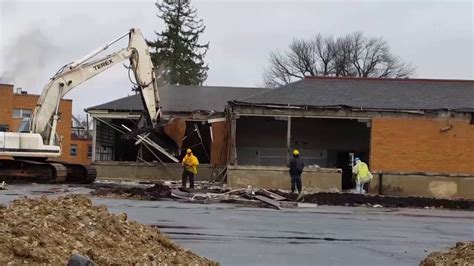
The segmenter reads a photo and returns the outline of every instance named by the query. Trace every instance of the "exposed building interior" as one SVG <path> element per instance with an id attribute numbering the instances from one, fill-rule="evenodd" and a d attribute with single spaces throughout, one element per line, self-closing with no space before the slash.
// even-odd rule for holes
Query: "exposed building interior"
<path id="1" fill-rule="evenodd" d="M 236 134 L 237 164 L 244 165 L 279 166 L 286 166 L 291 149 L 298 149 L 306 165 L 313 165 L 325 168 L 341 168 L 343 172 L 343 188 L 351 187 L 351 164 L 354 157 L 357 156 L 369 163 L 370 141 L 370 119 L 309 118 L 295 117 L 291 118 L 285 117 L 263 116 L 241 116 L 237 119 Z"/>
<path id="2" fill-rule="evenodd" d="M 96 119 L 95 145 L 95 161 L 155 161 L 160 160 L 164 162 L 170 162 L 169 158 L 160 153 L 155 150 L 146 148 L 144 145 L 135 145 L 136 140 L 126 140 L 123 136 L 127 131 L 122 125 L 132 129 L 136 127 L 137 119 L 115 118 L 117 119 Z M 210 125 L 204 121 L 186 121 L 186 132 L 180 154 L 174 153 L 175 157 L 181 159 L 186 149 L 191 148 L 193 152 L 199 159 L 203 163 L 209 163 L 211 154 L 211 140 Z M 163 146 L 158 137 L 155 141 Z"/>

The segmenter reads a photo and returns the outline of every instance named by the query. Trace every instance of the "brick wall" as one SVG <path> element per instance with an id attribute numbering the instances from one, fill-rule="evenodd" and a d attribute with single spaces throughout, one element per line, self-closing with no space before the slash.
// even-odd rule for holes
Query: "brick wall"
<path id="1" fill-rule="evenodd" d="M 469 124 L 470 119 L 452 118 L 438 118 L 434 119 L 426 118 L 373 118 L 372 122 L 371 143 L 371 167 L 373 171 L 425 172 L 438 173 L 459 173 L 474 174 L 474 125 Z M 445 128 L 453 127 L 443 132 L 439 130 Z"/>
<path id="2" fill-rule="evenodd" d="M 60 117 L 57 127 L 58 134 L 61 139 L 62 151 L 61 159 L 71 162 L 76 162 L 74 158 L 69 155 L 70 148 L 71 142 L 71 138 L 72 116 L 72 100 L 62 100 L 59 107 Z"/>
<path id="3" fill-rule="evenodd" d="M 0 124 L 7 124 L 9 127 L 11 131 L 13 128 L 11 124 L 12 118 L 12 110 L 11 106 L 13 101 L 13 85 L 4 84 L 0 84 Z"/>
<path id="4" fill-rule="evenodd" d="M 77 155 L 75 156 L 71 156 L 70 154 L 70 150 L 64 150 L 63 152 L 68 154 L 70 157 L 69 161 L 77 163 L 86 164 L 86 165 L 91 163 L 91 159 L 88 156 L 88 151 L 89 145 L 92 145 L 92 140 L 90 139 L 78 138 L 72 138 L 71 141 L 71 146 L 76 144 L 77 148 Z"/>

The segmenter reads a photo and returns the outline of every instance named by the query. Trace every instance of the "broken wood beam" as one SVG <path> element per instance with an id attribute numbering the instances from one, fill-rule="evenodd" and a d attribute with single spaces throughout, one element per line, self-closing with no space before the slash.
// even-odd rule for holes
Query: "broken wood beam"
<path id="1" fill-rule="evenodd" d="M 260 193 L 267 197 L 271 198 L 277 201 L 286 200 L 288 199 L 286 198 L 281 196 L 275 193 L 274 193 L 262 188 L 261 188 L 256 192 L 259 193 Z"/>
<path id="2" fill-rule="evenodd" d="M 168 153 L 165 149 L 149 138 L 148 137 L 144 137 L 140 135 L 135 136 L 140 139 L 142 141 L 153 147 L 169 158 L 174 162 L 178 163 L 180 161 L 172 155 Z M 126 129 L 130 132 L 132 132 L 132 130 L 124 125 L 122 123 L 122 127 Z"/>
<path id="3" fill-rule="evenodd" d="M 259 200 L 279 210 L 281 210 L 282 209 L 279 202 L 267 197 L 260 195 L 255 195 L 254 198 Z"/>

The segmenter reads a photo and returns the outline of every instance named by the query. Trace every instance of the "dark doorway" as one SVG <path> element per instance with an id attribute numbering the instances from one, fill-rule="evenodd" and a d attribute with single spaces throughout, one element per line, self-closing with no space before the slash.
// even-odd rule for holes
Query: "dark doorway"
<path id="1" fill-rule="evenodd" d="M 342 169 L 342 189 L 345 190 L 353 188 L 354 186 L 352 179 L 352 168 L 350 154 L 349 152 L 337 152 L 337 154 L 336 167 Z"/>
<path id="2" fill-rule="evenodd" d="M 368 164 L 368 152 L 342 151 L 337 151 L 336 167 L 342 169 L 342 190 L 346 190 L 355 188 L 355 184 L 353 178 L 352 172 L 353 160 L 354 158 L 358 157 L 364 162 Z M 370 169 L 370 164 L 369 167 Z"/>

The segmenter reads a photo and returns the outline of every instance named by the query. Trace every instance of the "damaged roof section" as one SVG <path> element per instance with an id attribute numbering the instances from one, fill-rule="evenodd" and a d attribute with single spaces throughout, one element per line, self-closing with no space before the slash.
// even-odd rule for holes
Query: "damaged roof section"
<path id="1" fill-rule="evenodd" d="M 448 110 L 460 112 L 474 112 L 474 80 L 441 80 L 419 79 L 386 79 L 362 78 L 316 77 L 308 77 L 304 79 L 285 86 L 240 100 L 230 102 L 239 105 L 254 105 L 263 106 L 267 105 L 288 106 L 294 106 L 340 108 L 347 107 L 364 109 L 387 110 Z"/>
<path id="2" fill-rule="evenodd" d="M 160 102 L 162 109 L 166 112 L 184 112 L 207 111 L 223 112 L 228 101 L 244 98 L 270 90 L 263 88 L 241 87 L 200 86 L 191 86 L 169 85 L 159 88 Z M 85 111 L 98 110 L 120 111 L 129 112 L 141 112 L 144 108 L 139 94 L 134 95 L 122 98 L 89 108 Z"/>

